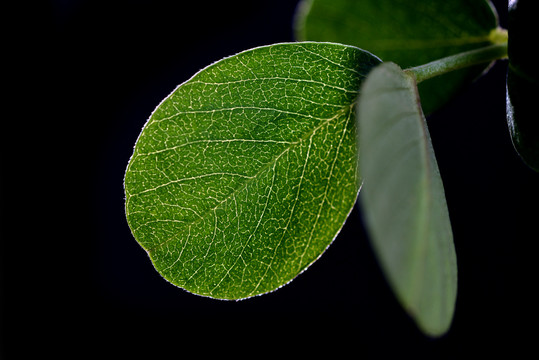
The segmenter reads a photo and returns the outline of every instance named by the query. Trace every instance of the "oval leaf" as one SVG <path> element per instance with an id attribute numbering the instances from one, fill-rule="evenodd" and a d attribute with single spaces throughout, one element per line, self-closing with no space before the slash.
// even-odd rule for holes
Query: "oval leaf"
<path id="1" fill-rule="evenodd" d="M 421 329 L 430 335 L 440 335 L 449 328 L 455 305 L 457 282 L 456 258 L 444 191 L 426 124 L 419 102 L 415 80 L 393 63 L 384 63 L 374 69 L 364 83 L 358 107 L 360 163 L 361 174 L 364 182 L 360 200 L 373 246 L 389 282 L 403 306 L 417 322 Z"/>
<path id="2" fill-rule="evenodd" d="M 539 70 L 536 57 L 530 53 L 530 43 L 536 32 L 536 17 L 539 12 L 539 2 L 535 1 L 509 1 L 509 33 L 508 48 L 509 64 L 507 78 L 507 118 L 510 132 L 514 147 L 525 163 L 539 173 L 539 118 L 537 114 L 536 104 L 539 97 Z"/>
<path id="3" fill-rule="evenodd" d="M 379 56 L 382 60 L 395 62 L 403 68 L 418 66 L 444 57 L 490 44 L 498 24 L 497 16 L 490 1 L 480 0 L 422 1 L 384 0 L 304 0 L 300 5 L 296 19 L 296 33 L 299 40 L 333 41 L 357 46 Z M 460 70 L 419 83 L 419 88 L 425 113 L 429 114 L 448 101 L 464 86 L 480 75 L 489 64 L 484 64 Z"/>
<path id="4" fill-rule="evenodd" d="M 222 60 L 204 69 L 179 87 L 155 109 L 139 137 L 125 176 L 126 210 L 128 222 L 136 239 L 147 251 L 155 267 L 166 280 L 193 293 L 223 299 L 244 298 L 271 291 L 290 281 L 319 257 L 338 233 L 354 204 L 359 188 L 354 107 L 361 81 L 370 69 L 380 62 L 375 56 L 354 47 L 324 43 L 289 43 L 256 48 Z"/>

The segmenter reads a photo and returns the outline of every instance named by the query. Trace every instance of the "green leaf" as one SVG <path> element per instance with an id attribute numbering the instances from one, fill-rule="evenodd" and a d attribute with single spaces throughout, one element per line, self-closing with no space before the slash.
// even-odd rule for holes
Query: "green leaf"
<path id="1" fill-rule="evenodd" d="M 539 97 L 539 69 L 536 57 L 530 51 L 531 38 L 536 37 L 536 18 L 539 11 L 539 2 L 535 1 L 509 1 L 509 33 L 508 48 L 509 64 L 507 78 L 507 119 L 514 147 L 525 163 L 539 173 L 539 117 L 537 113 L 537 101 Z"/>
<path id="2" fill-rule="evenodd" d="M 423 331 L 431 335 L 442 335 L 450 326 L 455 304 L 457 285 L 457 267 L 450 222 L 442 183 L 427 127 L 420 105 L 415 80 L 412 75 L 405 73 L 394 63 L 383 63 L 372 71 L 362 86 L 358 107 L 360 163 L 361 175 L 364 180 L 360 201 L 374 250 L 389 282 L 403 306 L 416 321 Z"/>
<path id="3" fill-rule="evenodd" d="M 125 176 L 126 210 L 128 223 L 136 239 L 148 253 L 155 267 L 166 280 L 193 293 L 216 298 L 233 299 L 244 298 L 271 291 L 289 282 L 318 258 L 337 235 L 355 202 L 359 188 L 354 107 L 362 80 L 371 68 L 380 62 L 376 57 L 355 47 L 325 43 L 287 43 L 255 48 L 224 59 L 202 70 L 167 97 L 152 114 L 139 137 Z"/>
<path id="4" fill-rule="evenodd" d="M 477 0 L 425 1 L 390 0 L 303 0 L 298 9 L 296 20 L 296 33 L 299 40 L 331 41 L 357 46 L 379 56 L 382 60 L 395 62 L 403 68 L 418 66 L 444 57 L 484 46 L 496 41 L 497 16 L 490 1 Z M 461 88 L 479 76 L 487 67 L 489 63 L 460 70 L 423 82 L 419 86 L 424 111 L 428 114 L 437 109 L 458 93 Z"/>

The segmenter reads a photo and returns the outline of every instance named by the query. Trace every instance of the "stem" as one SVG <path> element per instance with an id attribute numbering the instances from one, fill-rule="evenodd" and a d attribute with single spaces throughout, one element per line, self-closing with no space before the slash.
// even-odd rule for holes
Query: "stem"
<path id="1" fill-rule="evenodd" d="M 467 67 L 500 59 L 507 58 L 507 42 L 491 45 L 439 59 L 426 64 L 404 70 L 415 75 L 417 83 L 452 71 Z"/>

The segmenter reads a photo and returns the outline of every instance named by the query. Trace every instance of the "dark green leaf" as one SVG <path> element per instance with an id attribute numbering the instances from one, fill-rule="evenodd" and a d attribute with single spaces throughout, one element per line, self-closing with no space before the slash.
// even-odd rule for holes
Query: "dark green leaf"
<path id="1" fill-rule="evenodd" d="M 373 246 L 389 282 L 403 306 L 417 322 L 421 329 L 430 335 L 440 335 L 449 328 L 454 310 L 457 286 L 457 267 L 450 222 L 442 183 L 425 120 L 419 103 L 415 79 L 401 70 L 398 66 L 392 63 L 384 63 L 374 69 L 362 85 L 358 108 L 360 163 L 361 174 L 364 182 L 360 197 L 362 208 Z"/>
<path id="2" fill-rule="evenodd" d="M 382 60 L 394 62 L 405 68 L 421 65 L 437 59 L 490 44 L 498 24 L 497 16 L 490 1 L 479 0 L 423 1 L 389 0 L 304 0 L 299 7 L 296 23 L 297 37 L 301 40 L 332 41 L 357 46 L 379 56 Z M 424 111 L 428 114 L 443 105 L 465 85 L 480 75 L 486 68 L 488 63 L 456 71 L 421 83 L 419 87 Z"/>
<path id="3" fill-rule="evenodd" d="M 536 18 L 539 13 L 539 1 L 516 0 L 510 1 L 509 16 L 509 35 L 508 46 L 509 64 L 507 80 L 507 118 L 510 132 L 514 146 L 525 163 L 539 173 L 539 117 L 537 113 L 537 102 L 539 98 L 539 68 L 536 56 L 530 50 L 530 43 L 536 40 Z"/>
<path id="4" fill-rule="evenodd" d="M 136 239 L 148 253 L 156 268 L 167 281 L 198 294 L 223 299 L 244 298 L 271 291 L 289 282 L 318 258 L 338 233 L 355 202 L 359 188 L 354 107 L 360 85 L 367 72 L 381 61 L 370 54 L 354 47 L 324 43 L 289 43 L 256 48 L 222 60 L 204 69 L 179 87 L 159 105 L 145 126 L 138 140 L 125 176 L 126 210 L 128 222 Z"/>

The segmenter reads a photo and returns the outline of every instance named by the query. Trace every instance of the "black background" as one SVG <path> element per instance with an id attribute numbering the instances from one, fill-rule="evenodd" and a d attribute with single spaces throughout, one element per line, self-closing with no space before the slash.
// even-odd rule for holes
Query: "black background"
<path id="1" fill-rule="evenodd" d="M 335 357 L 383 358 L 396 355 L 435 359 L 520 352 L 532 341 L 536 322 L 534 250 L 537 234 L 539 176 L 524 165 L 513 150 L 505 119 L 505 64 L 503 60 L 428 121 L 444 184 L 454 233 L 459 269 L 459 286 L 455 317 L 451 330 L 440 339 L 430 339 L 421 334 L 396 301 L 388 287 L 373 256 L 356 208 L 338 238 L 310 269 L 279 291 L 240 302 L 225 302 L 192 295 L 167 283 L 155 272 L 146 254 L 132 237 L 124 216 L 123 175 L 137 137 L 153 109 L 179 84 L 210 63 L 249 48 L 278 42 L 293 41 L 292 20 L 297 1 L 148 1 L 55 0 L 21 4 L 4 14 L 14 22 L 6 34 L 5 69 L 6 81 L 1 133 L 1 207 L 1 359 L 21 359 L 38 354 L 70 359 L 90 355 L 106 358 L 145 355 L 153 358 L 199 356 L 309 356 L 327 353 Z M 506 1 L 496 1 L 502 25 L 506 26 Z"/>

